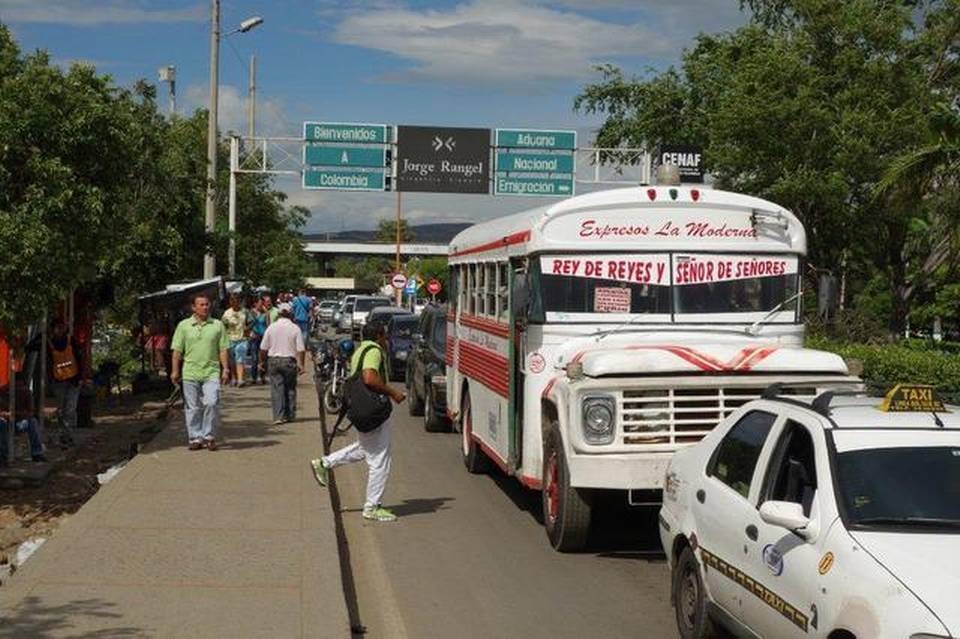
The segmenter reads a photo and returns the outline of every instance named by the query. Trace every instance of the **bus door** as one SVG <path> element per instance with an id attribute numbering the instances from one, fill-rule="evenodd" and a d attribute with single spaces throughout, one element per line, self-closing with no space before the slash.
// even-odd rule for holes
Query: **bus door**
<path id="1" fill-rule="evenodd" d="M 522 455 L 524 395 L 523 352 L 523 343 L 526 326 L 526 308 L 529 297 L 527 278 L 527 263 L 525 259 L 514 258 L 509 263 L 510 284 L 508 296 L 508 305 L 509 309 L 508 320 L 510 329 L 508 339 L 509 365 L 508 431 L 509 453 L 508 463 L 511 471 L 517 471 L 522 465 Z"/>

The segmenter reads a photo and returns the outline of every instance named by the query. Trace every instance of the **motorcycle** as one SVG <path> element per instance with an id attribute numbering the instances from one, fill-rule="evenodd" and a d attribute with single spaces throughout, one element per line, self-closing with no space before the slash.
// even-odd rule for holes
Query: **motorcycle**
<path id="1" fill-rule="evenodd" d="M 332 354 L 329 377 L 324 385 L 323 395 L 324 409 L 328 415 L 338 415 L 343 407 L 343 398 L 345 382 L 348 376 L 350 359 L 353 353 L 354 345 L 352 340 L 345 338 L 338 341 L 336 348 L 332 349 Z"/>

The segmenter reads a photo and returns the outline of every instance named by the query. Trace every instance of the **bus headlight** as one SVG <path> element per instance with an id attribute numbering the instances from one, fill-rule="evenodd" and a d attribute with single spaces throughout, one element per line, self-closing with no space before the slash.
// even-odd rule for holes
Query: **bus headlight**
<path id="1" fill-rule="evenodd" d="M 609 444 L 614 439 L 616 420 L 616 402 L 614 397 L 605 395 L 588 396 L 583 399 L 582 406 L 582 426 L 584 438 L 588 444 Z"/>

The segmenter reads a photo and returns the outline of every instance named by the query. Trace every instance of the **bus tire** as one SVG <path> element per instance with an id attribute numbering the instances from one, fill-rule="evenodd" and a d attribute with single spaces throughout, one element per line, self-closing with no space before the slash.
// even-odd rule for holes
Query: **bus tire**
<path id="1" fill-rule="evenodd" d="M 417 395 L 415 384 L 408 377 L 407 382 L 408 396 L 407 400 L 408 412 L 410 416 L 418 417 L 423 415 L 424 407 L 422 399 Z"/>
<path id="2" fill-rule="evenodd" d="M 542 485 L 542 506 L 544 523 L 549 540 L 554 549 L 560 552 L 569 552 L 581 550 L 585 547 L 590 528 L 592 507 L 589 490 L 571 487 L 561 438 L 555 422 L 547 433 L 544 449 Z"/>
<path id="3" fill-rule="evenodd" d="M 490 468 L 489 460 L 477 444 L 472 435 L 472 411 L 469 391 L 465 391 L 461 405 L 462 414 L 461 439 L 461 451 L 465 467 L 472 474 L 483 474 L 488 472 Z"/>

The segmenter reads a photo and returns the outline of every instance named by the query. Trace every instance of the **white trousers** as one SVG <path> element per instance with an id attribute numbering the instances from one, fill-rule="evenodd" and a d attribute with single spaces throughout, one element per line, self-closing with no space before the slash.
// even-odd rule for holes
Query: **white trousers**
<path id="1" fill-rule="evenodd" d="M 328 468 L 334 468 L 341 465 L 365 460 L 368 466 L 368 475 L 365 508 L 375 508 L 381 505 L 381 501 L 389 475 L 391 466 L 390 436 L 391 432 L 391 421 L 390 419 L 373 431 L 367 433 L 357 432 L 358 438 L 356 442 L 338 450 L 323 458 L 323 464 Z"/>

